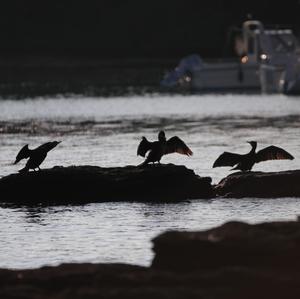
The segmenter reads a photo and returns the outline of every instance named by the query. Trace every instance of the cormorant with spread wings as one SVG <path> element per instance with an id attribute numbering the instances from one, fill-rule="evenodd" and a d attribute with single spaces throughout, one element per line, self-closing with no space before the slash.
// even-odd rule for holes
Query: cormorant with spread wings
<path id="1" fill-rule="evenodd" d="M 146 137 L 142 137 L 142 140 L 139 145 L 137 151 L 137 155 L 144 157 L 148 151 L 149 153 L 145 160 L 141 165 L 146 165 L 151 162 L 153 163 L 158 162 L 159 164 L 163 155 L 174 153 L 176 152 L 185 155 L 190 156 L 194 154 L 191 150 L 179 137 L 175 136 L 167 140 L 164 131 L 160 131 L 158 135 L 158 141 L 151 142 L 146 139 Z"/>
<path id="2" fill-rule="evenodd" d="M 40 164 L 44 161 L 46 157 L 48 152 L 58 145 L 61 141 L 55 141 L 51 142 L 48 142 L 32 150 L 28 148 L 28 144 L 25 145 L 19 152 L 16 157 L 14 164 L 16 164 L 23 159 L 25 159 L 29 158 L 27 162 L 25 167 L 22 169 L 18 171 L 21 172 L 26 172 L 30 170 L 28 169 L 34 169 L 34 171 L 37 167 L 40 171 Z"/>
<path id="3" fill-rule="evenodd" d="M 249 153 L 245 154 L 240 154 L 225 152 L 219 156 L 217 160 L 214 162 L 213 167 L 230 166 L 236 166 L 232 170 L 250 171 L 255 163 L 258 163 L 263 161 L 272 160 L 279 160 L 286 159 L 293 160 L 294 158 L 290 153 L 279 147 L 273 146 L 269 146 L 257 152 L 256 153 L 257 141 L 251 141 L 247 143 L 249 143 L 252 148 Z"/>

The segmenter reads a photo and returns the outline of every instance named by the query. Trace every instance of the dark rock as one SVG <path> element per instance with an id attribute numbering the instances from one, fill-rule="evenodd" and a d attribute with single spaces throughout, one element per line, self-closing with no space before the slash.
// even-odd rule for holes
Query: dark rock
<path id="1" fill-rule="evenodd" d="M 284 197 L 300 197 L 300 170 L 289 170 L 291 171 L 273 172 L 266 173 L 262 172 L 248 172 L 244 173 L 240 172 L 234 173 L 223 179 L 214 187 L 215 191 L 218 196 L 237 198 L 248 197 L 273 198 Z"/>
<path id="2" fill-rule="evenodd" d="M 191 271 L 207 269 L 230 267 L 245 267 L 251 269 L 275 269 L 294 271 L 300 271 L 300 221 L 295 222 L 276 222 L 251 225 L 240 222 L 229 222 L 221 226 L 206 231 L 198 232 L 167 232 L 153 239 L 155 256 L 152 266 L 157 269 L 166 269 L 174 271 Z"/>
<path id="3" fill-rule="evenodd" d="M 103 168 L 95 166 L 84 166 L 56 167 L 36 172 L 30 172 L 23 174 L 13 174 L 0 179 L 0 193 L 2 202 L 25 203 L 80 203 L 114 201 L 166 201 L 183 200 L 197 198 L 209 198 L 213 196 L 213 192 L 211 184 L 211 178 L 207 177 L 202 178 L 196 175 L 192 170 L 188 169 L 184 166 L 169 165 L 158 165 L 143 167 L 130 166 L 110 168 Z"/>
<path id="4" fill-rule="evenodd" d="M 156 256 L 151 268 L 122 264 L 65 264 L 54 267 L 47 267 L 31 270 L 12 270 L 0 269 L 0 298 L 45 299 L 132 298 L 154 299 L 169 298 L 195 299 L 202 298 L 238 299 L 269 298 L 300 298 L 300 258 L 300 222 L 278 222 L 253 225 L 236 222 L 231 222 L 217 228 L 202 232 L 170 232 L 161 235 L 154 240 Z"/>

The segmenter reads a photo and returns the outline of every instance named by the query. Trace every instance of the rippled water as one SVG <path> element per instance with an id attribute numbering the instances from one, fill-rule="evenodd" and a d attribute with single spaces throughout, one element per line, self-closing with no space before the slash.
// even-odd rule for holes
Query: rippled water
<path id="1" fill-rule="evenodd" d="M 194 156 L 190 158 L 178 155 L 169 155 L 161 159 L 163 163 L 183 164 L 193 169 L 198 175 L 212 176 L 215 183 L 230 172 L 228 168 L 211 168 L 214 161 L 222 151 L 246 152 L 250 149 L 247 140 L 258 140 L 259 148 L 272 144 L 284 147 L 296 157 L 294 161 L 273 161 L 261 163 L 255 166 L 253 170 L 270 171 L 300 169 L 300 98 L 280 96 L 213 95 L 197 96 L 172 96 L 151 95 L 140 97 L 100 98 L 48 98 L 20 100 L 0 100 L 0 176 L 15 172 L 24 165 L 11 165 L 19 148 L 28 143 L 33 147 L 50 140 L 63 140 L 61 144 L 49 154 L 42 167 L 51 167 L 57 165 L 89 164 L 103 166 L 118 166 L 141 163 L 142 158 L 136 156 L 136 147 L 142 135 L 155 140 L 158 130 L 165 129 L 167 136 L 177 135 L 184 139 L 194 152 Z M 19 268 L 30 268 L 48 264 L 57 264 L 63 262 L 128 262 L 138 264 L 149 264 L 152 258 L 150 239 L 159 233 L 169 229 L 197 230 L 217 225 L 229 220 L 246 220 L 252 222 L 268 220 L 295 218 L 300 212 L 300 200 L 288 198 L 263 200 L 257 199 L 230 200 L 232 199 L 202 200 L 173 204 L 103 203 L 80 206 L 42 207 L 8 207 L 4 205 L 0 208 L 0 267 Z"/>

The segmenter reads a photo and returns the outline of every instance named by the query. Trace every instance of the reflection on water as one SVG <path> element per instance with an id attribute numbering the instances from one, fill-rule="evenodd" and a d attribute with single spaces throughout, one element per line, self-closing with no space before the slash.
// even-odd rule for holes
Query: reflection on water
<path id="1" fill-rule="evenodd" d="M 151 140 L 156 139 L 158 130 L 165 129 L 168 138 L 177 134 L 190 146 L 195 155 L 190 158 L 178 155 L 169 155 L 161 159 L 163 163 L 183 164 L 192 169 L 199 175 L 212 176 L 215 183 L 230 172 L 228 168 L 211 168 L 214 161 L 222 151 L 246 153 L 250 149 L 246 141 L 257 140 L 259 149 L 272 143 L 284 148 L 295 156 L 294 161 L 270 161 L 255 165 L 254 170 L 273 171 L 300 168 L 299 142 L 300 138 L 300 99 L 281 96 L 251 96 L 239 95 L 213 96 L 167 96 L 153 95 L 144 97 L 102 98 L 67 98 L 10 101 L 12 100 L 0 100 L 0 176 L 6 175 L 22 168 L 23 164 L 11 165 L 19 149 L 27 142 L 32 148 L 53 139 L 64 141 L 55 150 L 51 151 L 42 167 L 50 167 L 57 165 L 89 164 L 103 166 L 120 166 L 141 163 L 142 158 L 136 156 L 136 148 L 141 136 L 145 136 Z M 1 258 L 0 267 L 13 267 L 24 268 L 64 262 L 128 262 L 142 264 L 149 264 L 152 257 L 150 239 L 159 233 L 171 229 L 199 230 L 234 219 L 246 220 L 252 222 L 277 219 L 291 219 L 300 213 L 300 199 L 283 198 L 266 200 L 252 199 L 236 200 L 224 199 L 206 201 L 200 200 L 175 204 L 102 203 L 82 206 L 38 207 L 16 207 L 1 205 L 0 210 L 0 252 Z"/>

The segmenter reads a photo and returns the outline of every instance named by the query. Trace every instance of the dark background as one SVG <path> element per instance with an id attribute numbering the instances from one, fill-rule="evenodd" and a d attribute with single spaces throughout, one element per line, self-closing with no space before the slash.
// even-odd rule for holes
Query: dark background
<path id="1" fill-rule="evenodd" d="M 228 57 L 233 55 L 230 33 L 251 15 L 253 19 L 261 20 L 266 26 L 282 25 L 292 28 L 298 37 L 300 32 L 300 0 L 277 1 L 273 0 L 249 1 L 225 0 L 152 0 L 88 0 L 82 1 L 60 0 L 1 0 L 0 5 L 0 97 L 13 96 L 19 97 L 62 93 L 100 95 L 113 95 L 131 92 L 145 92 L 160 91 L 159 83 L 165 74 L 176 66 L 182 57 L 196 53 L 206 59 Z"/>
<path id="2" fill-rule="evenodd" d="M 298 0 L 278 1 L 255 1 L 211 0 L 207 1 L 195 0 L 155 0 L 151 1 L 141 0 L 95 0 L 77 1 L 55 0 L 9 0 L 0 2 L 0 34 L 1 38 L 0 51 L 4 54 L 32 54 L 68 56 L 73 55 L 107 58 L 178 58 L 188 54 L 196 52 L 205 57 L 215 57 L 231 54 L 226 48 L 227 42 L 227 33 L 230 26 L 239 26 L 247 18 L 247 14 L 252 14 L 253 18 L 261 20 L 264 24 L 286 24 L 298 32 L 300 23 L 300 4 Z"/>

